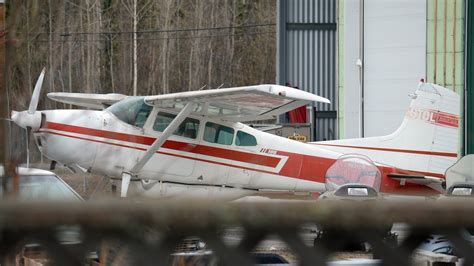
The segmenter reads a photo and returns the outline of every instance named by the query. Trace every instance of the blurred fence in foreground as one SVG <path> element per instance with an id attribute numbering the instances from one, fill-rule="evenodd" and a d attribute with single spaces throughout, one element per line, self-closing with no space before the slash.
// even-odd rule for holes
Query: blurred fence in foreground
<path id="1" fill-rule="evenodd" d="M 364 240 L 370 243 L 375 257 L 381 259 L 382 265 L 410 265 L 412 252 L 432 233 L 444 234 L 455 246 L 460 257 L 464 257 L 466 265 L 471 265 L 474 260 L 474 249 L 469 240 L 465 238 L 467 228 L 474 228 L 474 201 L 427 202 L 423 201 L 392 203 L 383 202 L 373 203 L 318 202 L 314 203 L 283 203 L 221 204 L 214 202 L 151 201 L 136 203 L 126 200 L 117 200 L 109 202 L 91 202 L 79 204 L 57 203 L 28 203 L 0 202 L 0 253 L 4 265 L 13 265 L 18 247 L 31 242 L 39 243 L 48 253 L 51 262 L 56 265 L 84 265 L 85 257 L 90 251 L 98 251 L 103 240 L 117 240 L 127 245 L 128 253 L 132 260 L 132 265 L 161 265 L 166 264 L 176 245 L 185 238 L 191 236 L 198 237 L 204 241 L 218 259 L 219 265 L 254 265 L 251 252 L 268 234 L 276 235 L 290 247 L 297 257 L 300 265 L 323 265 L 338 243 L 356 239 Z M 306 224 L 315 224 L 341 233 L 329 241 L 314 247 L 305 245 L 299 234 L 300 227 Z M 408 237 L 398 246 L 388 245 L 383 242 L 380 230 L 395 222 L 407 223 L 410 227 Z M 243 239 L 235 246 L 229 246 L 224 243 L 220 233 L 225 226 L 238 226 L 244 229 Z M 65 228 L 77 228 L 79 243 L 72 249 L 62 243 L 58 233 Z"/>

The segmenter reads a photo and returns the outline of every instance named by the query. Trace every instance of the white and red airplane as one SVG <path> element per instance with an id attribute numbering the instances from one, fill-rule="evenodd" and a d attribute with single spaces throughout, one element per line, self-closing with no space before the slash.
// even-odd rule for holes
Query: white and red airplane
<path id="1" fill-rule="evenodd" d="M 188 196 L 233 199 L 255 194 L 260 191 L 313 192 L 325 192 L 325 171 L 343 154 L 353 153 L 366 155 L 374 162 L 381 174 L 380 193 L 421 194 L 440 193 L 445 170 L 457 160 L 459 95 L 447 89 L 430 83 L 421 83 L 412 97 L 412 102 L 402 124 L 395 133 L 381 137 L 307 143 L 302 143 L 263 132 L 246 125 L 240 122 L 268 119 L 313 102 L 330 103 L 327 99 L 300 90 L 278 85 L 264 85 L 185 92 L 153 96 L 137 97 L 112 94 L 48 93 L 49 98 L 60 102 L 99 110 L 56 110 L 36 111 L 44 74 L 44 69 L 35 87 L 28 111 L 12 112 L 12 120 L 20 126 L 32 130 L 38 147 L 47 158 L 69 166 L 73 166 L 116 179 L 121 179 L 122 187 L 121 196 L 126 196 L 130 187 L 130 193 L 155 197 Z"/>

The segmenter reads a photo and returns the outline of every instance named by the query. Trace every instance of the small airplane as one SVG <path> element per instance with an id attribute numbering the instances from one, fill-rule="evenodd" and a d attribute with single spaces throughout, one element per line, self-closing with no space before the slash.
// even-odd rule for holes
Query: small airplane
<path id="1" fill-rule="evenodd" d="M 328 99 L 293 88 L 277 85 L 262 85 L 183 92 L 151 96 L 128 96 L 117 94 L 48 93 L 50 99 L 64 103 L 97 110 L 56 110 L 36 111 L 45 73 L 44 69 L 37 80 L 28 111 L 12 112 L 12 120 L 21 127 L 33 132 L 35 141 L 41 153 L 55 162 L 112 178 L 121 180 L 121 196 L 125 198 L 129 194 L 156 197 L 169 197 L 192 196 L 232 200 L 264 191 L 297 192 L 325 192 L 325 173 L 342 155 L 355 153 L 365 155 L 373 161 L 381 176 L 380 192 L 399 194 L 430 194 L 443 192 L 444 171 L 457 160 L 459 97 L 455 92 L 433 84 L 421 83 L 412 97 L 411 105 L 399 129 L 387 136 L 371 138 L 304 143 L 262 132 L 241 122 L 269 119 L 312 102 L 331 103 Z"/>

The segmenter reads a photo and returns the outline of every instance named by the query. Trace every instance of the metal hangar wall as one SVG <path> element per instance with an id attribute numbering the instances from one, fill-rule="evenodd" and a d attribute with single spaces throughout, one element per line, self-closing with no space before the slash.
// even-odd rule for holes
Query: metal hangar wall
<path id="1" fill-rule="evenodd" d="M 474 1 L 470 0 L 466 0 L 466 41 L 465 45 L 466 49 L 466 80 L 465 78 L 466 86 L 466 98 L 464 111 L 466 120 L 465 127 L 465 154 L 474 154 Z"/>
<path id="2" fill-rule="evenodd" d="M 312 124 L 311 139 L 315 141 L 338 139 L 337 126 L 337 108 L 338 104 L 337 89 L 337 54 L 337 0 L 278 0 L 277 6 L 277 83 L 284 85 L 288 83 L 301 89 L 327 98 L 332 101 L 330 105 L 318 103 L 310 107 L 310 117 Z"/>

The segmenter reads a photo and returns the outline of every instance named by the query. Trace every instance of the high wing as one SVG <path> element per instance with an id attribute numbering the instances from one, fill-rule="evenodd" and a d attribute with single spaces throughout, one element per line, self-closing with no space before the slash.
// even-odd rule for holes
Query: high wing
<path id="1" fill-rule="evenodd" d="M 103 109 L 117 102 L 118 102 L 127 97 L 126 95 L 113 93 L 107 94 L 98 94 L 78 93 L 74 93 L 57 92 L 53 93 L 47 93 L 47 97 L 55 101 L 78 106 L 95 109 Z"/>
<path id="2" fill-rule="evenodd" d="M 268 119 L 274 118 L 277 115 L 285 113 L 298 107 L 306 105 L 312 102 L 316 102 L 331 103 L 328 99 L 300 90 L 279 85 L 257 85 L 251 86 L 208 90 L 183 92 L 145 97 L 145 102 L 149 105 L 172 109 L 181 110 L 185 104 L 191 102 L 196 104 L 193 113 L 211 117 L 219 118 L 223 120 L 238 122 Z"/>

